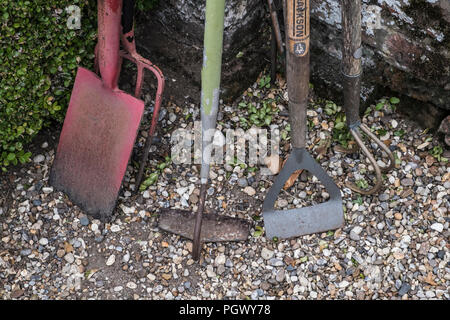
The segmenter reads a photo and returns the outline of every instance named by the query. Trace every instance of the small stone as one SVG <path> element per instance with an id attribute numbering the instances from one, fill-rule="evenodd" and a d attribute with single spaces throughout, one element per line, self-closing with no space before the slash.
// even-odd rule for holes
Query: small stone
<path id="1" fill-rule="evenodd" d="M 406 294 L 411 288 L 411 286 L 407 283 L 403 282 L 403 283 L 398 292 L 399 296 L 402 296 Z"/>
<path id="2" fill-rule="evenodd" d="M 64 256 L 65 261 L 69 263 L 73 263 L 75 259 L 74 258 L 73 254 L 71 253 L 69 253 Z"/>
<path id="3" fill-rule="evenodd" d="M 250 196 L 254 196 L 256 194 L 256 190 L 252 187 L 250 186 L 246 186 L 248 187 L 245 187 L 243 191 Z"/>
<path id="4" fill-rule="evenodd" d="M 286 207 L 288 205 L 288 201 L 284 199 L 279 199 L 277 202 L 279 207 L 282 208 Z"/>
<path id="5" fill-rule="evenodd" d="M 24 294 L 24 290 L 20 289 L 15 289 L 17 290 L 12 291 L 11 296 L 10 295 L 11 299 L 16 299 L 23 295 Z"/>
<path id="6" fill-rule="evenodd" d="M 83 226 L 88 226 L 89 224 L 89 220 L 87 216 L 84 216 L 80 218 L 80 224 Z"/>
<path id="7" fill-rule="evenodd" d="M 215 260 L 215 265 L 221 265 L 225 264 L 226 260 L 226 259 L 225 255 L 221 254 L 217 256 Z"/>
<path id="8" fill-rule="evenodd" d="M 24 249 L 20 251 L 20 254 L 23 256 L 27 256 L 31 254 L 31 249 Z"/>
<path id="9" fill-rule="evenodd" d="M 137 287 L 137 285 L 133 282 L 129 282 L 126 284 L 127 288 L 134 289 L 138 288 Z"/>
<path id="10" fill-rule="evenodd" d="M 206 271 L 207 276 L 211 278 L 212 278 L 216 277 L 216 273 L 213 271 L 213 267 L 212 265 L 208 265 Z"/>
<path id="11" fill-rule="evenodd" d="M 46 238 L 42 238 L 39 240 L 39 244 L 43 245 L 41 246 L 46 246 L 48 243 L 48 239 Z"/>
<path id="12" fill-rule="evenodd" d="M 359 233 L 360 234 L 362 232 L 362 228 L 359 226 L 357 226 L 353 228 L 350 232 L 350 238 L 355 241 L 359 241 L 360 239 Z"/>
<path id="13" fill-rule="evenodd" d="M 402 260 L 405 256 L 403 252 L 399 250 L 397 250 L 393 252 L 393 257 L 398 260 Z"/>
<path id="14" fill-rule="evenodd" d="M 106 262 L 106 265 L 109 266 L 113 265 L 115 262 L 115 255 L 113 254 L 114 255 L 110 255 Z"/>
<path id="15" fill-rule="evenodd" d="M 261 252 L 261 257 L 266 260 L 268 260 L 272 258 L 274 254 L 274 252 L 264 247 Z"/>
<path id="16" fill-rule="evenodd" d="M 248 182 L 246 178 L 239 178 L 237 181 L 238 186 L 242 188 L 244 188 L 248 186 Z"/>
<path id="17" fill-rule="evenodd" d="M 438 232 L 442 232 L 444 228 L 444 225 L 440 223 L 435 223 L 430 226 L 431 229 L 436 231 Z"/>
<path id="18" fill-rule="evenodd" d="M 413 186 L 414 184 L 414 183 L 413 179 L 409 178 L 405 178 L 401 180 L 401 185 L 406 186 Z"/>
<path id="19" fill-rule="evenodd" d="M 111 232 L 119 232 L 121 229 L 119 225 L 113 224 L 110 228 Z"/>
<path id="20" fill-rule="evenodd" d="M 45 161 L 45 156 L 41 154 L 37 155 L 33 158 L 34 163 L 40 163 L 44 161 Z"/>
<path id="21" fill-rule="evenodd" d="M 117 292 L 119 292 L 123 290 L 123 287 L 121 286 L 116 286 L 115 288 L 114 286 L 114 291 Z"/>
<path id="22" fill-rule="evenodd" d="M 43 187 L 42 190 L 45 194 L 49 194 L 49 193 L 53 192 L 54 188 L 53 190 L 53 187 Z"/>
<path id="23" fill-rule="evenodd" d="M 62 258 L 65 254 L 66 253 L 64 249 L 59 249 L 57 252 L 57 256 L 60 258 Z"/>
<path id="24" fill-rule="evenodd" d="M 389 198 L 389 194 L 385 193 L 383 193 L 379 195 L 379 200 L 382 201 L 387 201 Z"/>
<path id="25" fill-rule="evenodd" d="M 285 274 L 284 270 L 280 270 L 277 274 L 276 276 L 276 280 L 279 282 L 282 282 L 285 278 Z"/>
<path id="26" fill-rule="evenodd" d="M 401 213 L 398 212 L 394 214 L 394 218 L 397 220 L 402 220 L 403 217 Z"/>
<path id="27" fill-rule="evenodd" d="M 166 273 L 164 273 L 160 276 L 162 276 L 162 278 L 166 280 L 170 280 L 172 278 L 172 274 Z"/>

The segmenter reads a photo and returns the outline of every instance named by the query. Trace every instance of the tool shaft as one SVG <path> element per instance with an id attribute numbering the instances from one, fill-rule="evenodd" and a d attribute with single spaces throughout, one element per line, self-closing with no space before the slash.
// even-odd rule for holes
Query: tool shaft
<path id="1" fill-rule="evenodd" d="M 346 113 L 346 119 L 347 125 L 352 126 L 360 121 L 359 113 L 360 103 L 361 75 L 362 70 L 361 57 L 362 53 L 361 44 L 361 0 L 342 0 L 342 11 L 343 45 L 342 67 L 344 94 L 344 106 Z"/>
<path id="2" fill-rule="evenodd" d="M 100 72 L 104 85 L 113 90 L 117 89 L 117 84 L 120 71 L 120 58 L 119 54 L 120 44 L 121 17 L 122 11 L 122 0 L 98 0 L 98 43 L 99 55 L 98 60 Z"/>
<path id="3" fill-rule="evenodd" d="M 207 0 L 206 5 L 206 15 L 204 41 L 203 64 L 201 74 L 201 109 L 202 131 L 202 158 L 201 177 L 202 183 L 205 183 L 209 176 L 209 171 L 211 159 L 211 145 L 213 138 L 216 125 L 220 91 L 221 70 L 222 58 L 223 36 L 224 22 L 225 0 Z"/>
<path id="4" fill-rule="evenodd" d="M 294 148 L 302 148 L 306 146 L 306 135 L 307 131 L 306 120 L 307 103 L 309 87 L 310 70 L 309 65 L 310 60 L 309 39 L 309 17 L 310 13 L 309 0 L 286 0 L 286 41 L 288 45 L 287 56 L 286 70 L 289 101 L 289 112 L 291 127 L 291 142 Z"/>

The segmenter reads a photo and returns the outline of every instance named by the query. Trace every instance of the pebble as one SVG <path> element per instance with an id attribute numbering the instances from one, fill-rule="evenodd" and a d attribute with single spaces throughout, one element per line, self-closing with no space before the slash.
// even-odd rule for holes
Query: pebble
<path id="1" fill-rule="evenodd" d="M 242 188 L 244 188 L 248 186 L 248 182 L 246 178 L 239 178 L 237 181 L 238 186 Z"/>
<path id="2" fill-rule="evenodd" d="M 411 288 L 411 286 L 407 283 L 403 282 L 401 287 L 400 288 L 398 292 L 399 295 L 402 296 L 408 293 Z"/>
<path id="3" fill-rule="evenodd" d="M 31 249 L 24 249 L 20 251 L 20 254 L 23 256 L 27 256 L 31 254 Z"/>
<path id="4" fill-rule="evenodd" d="M 358 235 L 362 232 L 362 228 L 359 226 L 357 226 L 353 228 L 350 232 L 350 238 L 355 241 L 356 241 L 360 240 L 360 236 Z"/>
<path id="5" fill-rule="evenodd" d="M 129 282 L 126 284 L 127 288 L 134 289 L 138 288 L 137 287 L 137 285 L 133 282 Z"/>
<path id="6" fill-rule="evenodd" d="M 113 254 L 114 255 L 110 255 L 106 262 L 106 265 L 109 266 L 113 265 L 115 262 L 115 255 Z"/>
<path id="7" fill-rule="evenodd" d="M 414 180 L 410 178 L 405 178 L 401 180 L 401 185 L 406 186 L 413 186 L 414 184 Z"/>
<path id="8" fill-rule="evenodd" d="M 261 257 L 266 260 L 270 260 L 274 255 L 274 252 L 264 247 L 261 252 Z"/>
<path id="9" fill-rule="evenodd" d="M 110 228 L 111 231 L 114 232 L 119 232 L 121 229 L 119 225 L 113 224 Z"/>
<path id="10" fill-rule="evenodd" d="M 379 200 L 382 201 L 387 201 L 389 198 L 390 197 L 389 194 L 385 193 L 383 193 L 379 195 Z"/>
<path id="11" fill-rule="evenodd" d="M 252 187 L 250 186 L 246 186 L 248 187 L 245 187 L 243 191 L 248 195 L 250 196 L 254 196 L 256 194 L 256 190 Z"/>
<path id="12" fill-rule="evenodd" d="M 39 240 L 39 244 L 43 245 L 41 246 L 46 246 L 48 243 L 48 239 L 46 238 L 42 238 Z"/>
<path id="13" fill-rule="evenodd" d="M 71 264 L 72 263 L 75 261 L 74 255 L 71 253 L 67 253 L 64 257 L 65 261 Z"/>
<path id="14" fill-rule="evenodd" d="M 46 194 L 52 193 L 54 189 L 52 188 L 54 187 L 44 187 L 43 186 L 42 191 Z"/>
<path id="15" fill-rule="evenodd" d="M 211 278 L 212 278 L 216 277 L 216 273 L 214 272 L 213 267 L 212 265 L 208 265 L 206 271 L 206 275 Z"/>
<path id="16" fill-rule="evenodd" d="M 278 201 L 277 202 L 279 207 L 282 208 L 286 207 L 288 205 L 288 201 L 284 199 L 278 199 Z"/>
<path id="17" fill-rule="evenodd" d="M 84 216 L 80 218 L 80 224 L 83 226 L 88 226 L 89 224 L 89 218 L 86 216 Z"/>
<path id="18" fill-rule="evenodd" d="M 33 162 L 36 163 L 40 163 L 45 161 L 45 156 L 41 154 L 36 155 L 33 159 Z"/>
<path id="19" fill-rule="evenodd" d="M 276 280 L 279 282 L 281 282 L 285 280 L 285 274 L 284 270 L 280 270 L 277 274 L 276 276 Z"/>
<path id="20" fill-rule="evenodd" d="M 438 232 L 442 232 L 444 228 L 444 225 L 440 223 L 435 223 L 430 226 L 431 229 L 436 231 Z"/>
<path id="21" fill-rule="evenodd" d="M 221 254 L 222 255 L 218 255 L 215 260 L 215 265 L 221 265 L 225 264 L 226 260 L 226 259 L 225 255 Z"/>

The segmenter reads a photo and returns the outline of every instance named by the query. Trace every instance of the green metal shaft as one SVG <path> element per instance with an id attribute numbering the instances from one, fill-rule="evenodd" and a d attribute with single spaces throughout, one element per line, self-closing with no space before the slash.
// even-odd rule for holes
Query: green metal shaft
<path id="1" fill-rule="evenodd" d="M 206 12 L 204 40 L 203 65 L 201 75 L 201 109 L 202 131 L 202 150 L 203 148 L 202 160 L 201 179 L 204 184 L 208 178 L 211 153 L 211 145 L 213 137 L 213 131 L 216 126 L 217 115 L 219 102 L 221 73 L 222 55 L 224 22 L 225 0 L 206 0 Z"/>

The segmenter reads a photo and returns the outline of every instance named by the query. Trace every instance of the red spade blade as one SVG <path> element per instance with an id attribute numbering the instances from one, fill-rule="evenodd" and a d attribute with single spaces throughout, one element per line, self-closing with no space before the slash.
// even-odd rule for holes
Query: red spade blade
<path id="1" fill-rule="evenodd" d="M 68 109 L 61 134 L 57 151 L 50 176 L 50 182 L 56 189 L 67 193 L 70 199 L 87 213 L 95 217 L 104 219 L 112 214 L 120 188 L 134 144 L 144 109 L 144 102 L 120 90 L 113 90 L 103 85 L 102 81 L 95 73 L 80 67 L 78 70 Z"/>

